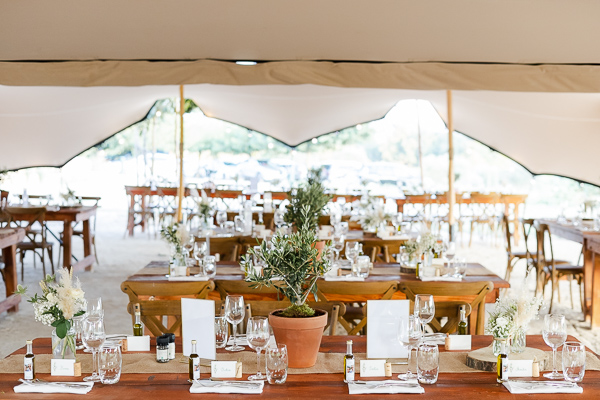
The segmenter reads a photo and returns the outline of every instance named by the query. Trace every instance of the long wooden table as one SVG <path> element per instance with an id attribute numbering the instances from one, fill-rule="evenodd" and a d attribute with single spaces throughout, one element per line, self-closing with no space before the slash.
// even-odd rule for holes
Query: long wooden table
<path id="1" fill-rule="evenodd" d="M 21 300 L 21 296 L 14 294 L 18 284 L 18 280 L 16 254 L 16 247 L 19 242 L 23 240 L 25 233 L 24 229 L 4 228 L 0 230 L 0 248 L 2 252 L 2 260 L 5 266 L 1 271 L 6 290 L 6 298 L 0 302 L 0 313 L 5 311 L 14 312 L 18 311 L 18 305 Z"/>
<path id="2" fill-rule="evenodd" d="M 55 221 L 63 223 L 63 266 L 75 270 L 91 270 L 96 258 L 92 254 L 92 236 L 91 232 L 90 219 L 96 215 L 97 210 L 97 206 L 83 206 L 63 207 L 47 206 L 46 217 L 46 221 Z M 74 263 L 72 261 L 72 246 L 73 224 L 82 222 L 83 236 L 83 248 L 84 258 Z M 33 217 L 33 214 L 19 214 L 24 219 Z M 11 206 L 6 209 L 10 210 Z"/>
<path id="3" fill-rule="evenodd" d="M 472 372 L 470 373 L 440 373 L 437 383 L 430 385 L 422 385 L 426 393 L 417 395 L 404 394 L 390 395 L 349 395 L 347 386 L 343 381 L 343 373 L 311 374 L 289 374 L 286 383 L 281 385 L 271 385 L 266 383 L 262 394 L 258 396 L 247 396 L 252 398 L 269 399 L 372 399 L 385 398 L 434 399 L 474 398 L 514 399 L 520 396 L 510 394 L 503 385 L 496 383 L 496 374 L 488 372 Z M 227 394 L 189 394 L 188 374 L 174 373 L 157 374 L 138 373 L 134 374 L 123 374 L 117 384 L 111 385 L 95 384 L 93 389 L 84 397 L 88 399 L 102 399 L 137 400 L 141 398 L 165 399 L 222 399 L 241 398 L 246 396 Z M 13 387 L 19 384 L 18 379 L 23 377 L 22 373 L 0 373 L 0 399 L 57 399 L 76 398 L 78 395 L 54 394 L 14 394 Z M 345 353 L 347 340 L 352 339 L 354 353 L 366 353 L 366 337 L 349 336 L 323 336 L 320 351 L 327 353 Z M 600 397 L 600 371 L 586 371 L 582 386 L 585 394 L 576 398 L 588 399 Z M 35 339 L 33 345 L 34 354 L 49 354 L 51 350 L 50 339 Z M 577 395 L 553 394 L 528 394 L 519 397 L 530 399 L 564 400 L 566 396 L 575 398 Z M 527 336 L 527 346 L 548 351 L 548 348 L 540 335 Z M 489 346 L 492 340 L 491 336 L 472 336 L 472 350 Z M 53 377 L 48 374 L 38 374 L 39 378 L 50 381 L 70 381 L 79 382 L 82 378 Z M 176 340 L 177 359 L 170 362 L 177 362 L 181 349 L 180 337 Z M 13 355 L 25 354 L 25 347 L 13 352 Z M 521 378 L 527 380 L 542 380 L 545 378 Z M 382 380 L 386 378 L 366 378 L 372 380 Z M 248 380 L 246 373 L 241 380 Z M 440 345 L 440 351 L 445 352 L 444 348 Z M 567 340 L 575 340 L 572 336 Z M 208 378 L 205 373 L 202 378 Z M 150 352 L 155 350 L 153 345 Z"/>
<path id="4" fill-rule="evenodd" d="M 582 225 L 576 226 L 570 223 L 560 223 L 555 220 L 541 219 L 538 221 L 549 226 L 552 236 L 555 236 L 582 244 L 583 248 L 584 262 L 584 281 L 585 305 L 584 314 L 591 324 L 591 328 L 600 327 L 600 258 L 596 262 L 595 253 L 600 254 L 600 232 L 592 230 L 590 225 L 585 223 Z M 541 279 L 538 279 L 538 292 L 541 292 Z M 538 238 L 538 247 L 543 244 L 542 238 Z"/>

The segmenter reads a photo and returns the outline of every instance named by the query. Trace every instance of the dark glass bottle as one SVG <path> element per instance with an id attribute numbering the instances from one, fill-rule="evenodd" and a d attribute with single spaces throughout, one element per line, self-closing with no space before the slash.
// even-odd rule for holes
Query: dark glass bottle
<path id="1" fill-rule="evenodd" d="M 355 377 L 355 360 L 352 351 L 352 345 L 353 343 L 350 339 L 347 343 L 347 351 L 344 357 L 344 375 L 345 381 L 354 381 Z"/>
<path id="2" fill-rule="evenodd" d="M 133 328 L 133 335 L 136 336 L 143 336 L 144 330 L 143 326 L 141 322 L 141 317 L 140 306 L 139 304 L 135 304 L 134 314 L 135 316 L 135 322 Z"/>
<path id="3" fill-rule="evenodd" d="M 507 340 L 501 340 L 500 345 L 500 352 L 497 359 L 497 382 L 500 383 L 504 382 L 508 380 L 508 359 Z"/>
<path id="4" fill-rule="evenodd" d="M 189 379 L 193 381 L 200 379 L 200 359 L 197 353 L 196 344 L 196 339 L 191 341 L 192 346 L 191 353 L 189 357 Z"/>
<path id="5" fill-rule="evenodd" d="M 35 365 L 35 356 L 32 351 L 32 341 L 27 339 L 26 343 L 27 349 L 26 353 L 24 357 L 24 380 L 31 381 L 36 378 Z"/>
<path id="6" fill-rule="evenodd" d="M 466 313 L 465 309 L 461 307 L 460 312 L 460 320 L 458 324 L 458 334 L 461 335 L 468 335 L 468 323 L 466 317 Z"/>

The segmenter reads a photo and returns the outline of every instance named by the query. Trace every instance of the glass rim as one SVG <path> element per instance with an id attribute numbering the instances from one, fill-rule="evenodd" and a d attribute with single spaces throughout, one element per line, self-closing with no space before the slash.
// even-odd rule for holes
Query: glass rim
<path id="1" fill-rule="evenodd" d="M 276 343 L 276 345 L 275 346 L 267 347 L 267 352 L 277 351 L 286 350 L 287 352 L 287 347 L 285 344 L 281 343 Z"/>
<path id="2" fill-rule="evenodd" d="M 424 342 L 419 344 L 418 349 L 424 348 L 428 349 L 432 349 L 434 348 L 439 351 L 438 345 L 433 343 Z"/>
<path id="3" fill-rule="evenodd" d="M 582 343 L 577 341 L 565 341 L 563 344 L 564 347 L 576 347 L 583 348 L 587 347 Z"/>

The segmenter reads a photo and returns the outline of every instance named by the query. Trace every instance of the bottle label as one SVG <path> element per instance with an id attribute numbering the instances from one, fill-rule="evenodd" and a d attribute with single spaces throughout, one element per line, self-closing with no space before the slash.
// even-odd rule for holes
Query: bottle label
<path id="1" fill-rule="evenodd" d="M 33 380 L 34 378 L 34 372 L 33 359 L 31 358 L 25 358 L 24 361 L 24 379 L 27 380 Z"/>
<path id="2" fill-rule="evenodd" d="M 200 378 L 200 358 L 198 357 L 192 359 L 193 377 L 194 380 L 199 380 Z"/>
<path id="3" fill-rule="evenodd" d="M 504 381 L 508 381 L 508 357 L 504 357 L 506 358 L 502 358 L 501 373 L 501 380 Z"/>
<path id="4" fill-rule="evenodd" d="M 346 359 L 345 366 L 345 380 L 348 381 L 353 381 L 355 378 L 355 366 L 354 359 Z"/>
<path id="5" fill-rule="evenodd" d="M 164 349 L 157 348 L 157 361 L 163 361 L 161 362 L 168 361 L 168 351 L 166 348 Z"/>
<path id="6" fill-rule="evenodd" d="M 174 359 L 175 357 L 175 343 L 169 343 L 168 348 L 168 358 L 170 359 Z"/>

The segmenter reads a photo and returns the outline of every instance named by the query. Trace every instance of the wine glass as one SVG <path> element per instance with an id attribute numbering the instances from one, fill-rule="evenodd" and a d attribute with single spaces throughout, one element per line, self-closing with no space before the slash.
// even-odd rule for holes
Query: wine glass
<path id="1" fill-rule="evenodd" d="M 403 219 L 402 213 L 397 213 L 393 215 L 391 220 L 392 224 L 394 227 L 394 235 L 397 235 L 399 230 L 400 225 L 401 226 Z"/>
<path id="2" fill-rule="evenodd" d="M 564 378 L 563 374 L 558 372 L 556 366 L 556 356 L 557 348 L 561 346 L 565 341 L 567 336 L 566 329 L 565 316 L 557 314 L 547 314 L 544 319 L 544 328 L 542 332 L 543 338 L 546 344 L 552 348 L 553 355 L 552 360 L 552 372 L 544 374 L 544 377 L 551 379 L 562 379 Z"/>
<path id="3" fill-rule="evenodd" d="M 434 300 L 432 295 L 426 294 L 419 294 L 415 296 L 414 307 L 414 313 L 420 321 L 422 326 L 423 334 L 425 334 L 425 325 L 430 322 L 431 322 L 435 314 L 435 305 Z"/>
<path id="4" fill-rule="evenodd" d="M 231 351 L 235 352 L 244 350 L 244 347 L 237 345 L 237 325 L 244 319 L 245 311 L 245 307 L 244 300 L 243 296 L 237 295 L 227 295 L 225 303 L 225 316 L 228 322 L 233 325 L 233 345 L 225 348 L 227 351 Z"/>
<path id="5" fill-rule="evenodd" d="M 284 213 L 279 209 L 277 209 L 274 214 L 274 222 L 275 226 L 279 229 L 280 228 L 285 224 L 284 217 Z"/>
<path id="6" fill-rule="evenodd" d="M 335 235 L 332 237 L 332 241 L 333 249 L 335 253 L 335 261 L 338 262 L 340 257 L 340 253 L 344 248 L 344 240 L 345 240 L 343 235 Z"/>
<path id="7" fill-rule="evenodd" d="M 91 300 L 87 302 L 87 316 L 97 316 L 101 318 L 104 316 L 104 312 L 102 303 L 102 299 L 99 297 L 97 298 L 91 299 Z"/>
<path id="8" fill-rule="evenodd" d="M 269 341 L 270 335 L 268 319 L 265 317 L 251 317 L 248 321 L 246 333 L 249 346 L 257 352 L 257 373 L 247 378 L 250 380 L 265 380 L 267 376 L 262 374 L 260 363 L 260 357 L 261 351 L 267 347 Z"/>
<path id="9" fill-rule="evenodd" d="M 348 242 L 346 243 L 346 247 L 345 254 L 347 259 L 351 260 L 354 265 L 359 254 L 359 242 Z"/>
<path id="10" fill-rule="evenodd" d="M 399 343 L 408 348 L 408 368 L 406 373 L 398 375 L 398 379 L 405 380 L 415 379 L 417 376 L 410 371 L 411 353 L 413 348 L 417 346 L 421 340 L 423 335 L 419 318 L 414 315 L 409 315 L 408 319 L 401 318 L 399 322 L 398 337 Z"/>
<path id="11" fill-rule="evenodd" d="M 204 276 L 206 276 L 209 278 L 214 278 L 216 274 L 217 265 L 216 260 L 216 256 L 206 256 L 204 262 L 203 266 L 203 270 Z"/>
<path id="12" fill-rule="evenodd" d="M 447 245 L 447 247 L 445 253 L 447 259 L 451 262 L 453 259 L 456 253 L 456 243 L 454 242 L 449 242 Z"/>
<path id="13" fill-rule="evenodd" d="M 103 321 L 102 317 L 89 315 L 83 322 L 82 337 L 82 341 L 86 349 L 91 350 L 93 357 L 93 374 L 84 378 L 84 381 L 100 382 L 100 377 L 98 373 L 98 360 L 97 354 L 105 340 L 105 333 Z"/>
<path id="14" fill-rule="evenodd" d="M 216 215 L 216 221 L 220 228 L 223 229 L 224 227 L 224 225 L 227 220 L 227 212 L 223 210 L 219 210 Z"/>
<path id="15" fill-rule="evenodd" d="M 202 242 L 197 242 L 194 244 L 193 257 L 197 260 L 200 267 L 203 265 L 203 261 L 206 255 L 207 245 L 206 241 Z"/>
<path id="16" fill-rule="evenodd" d="M 189 239 L 185 242 L 183 243 L 183 247 L 186 252 L 186 256 L 187 258 L 191 258 L 192 254 L 192 250 L 194 249 L 195 239 L 196 238 L 192 235 L 190 235 Z"/>

